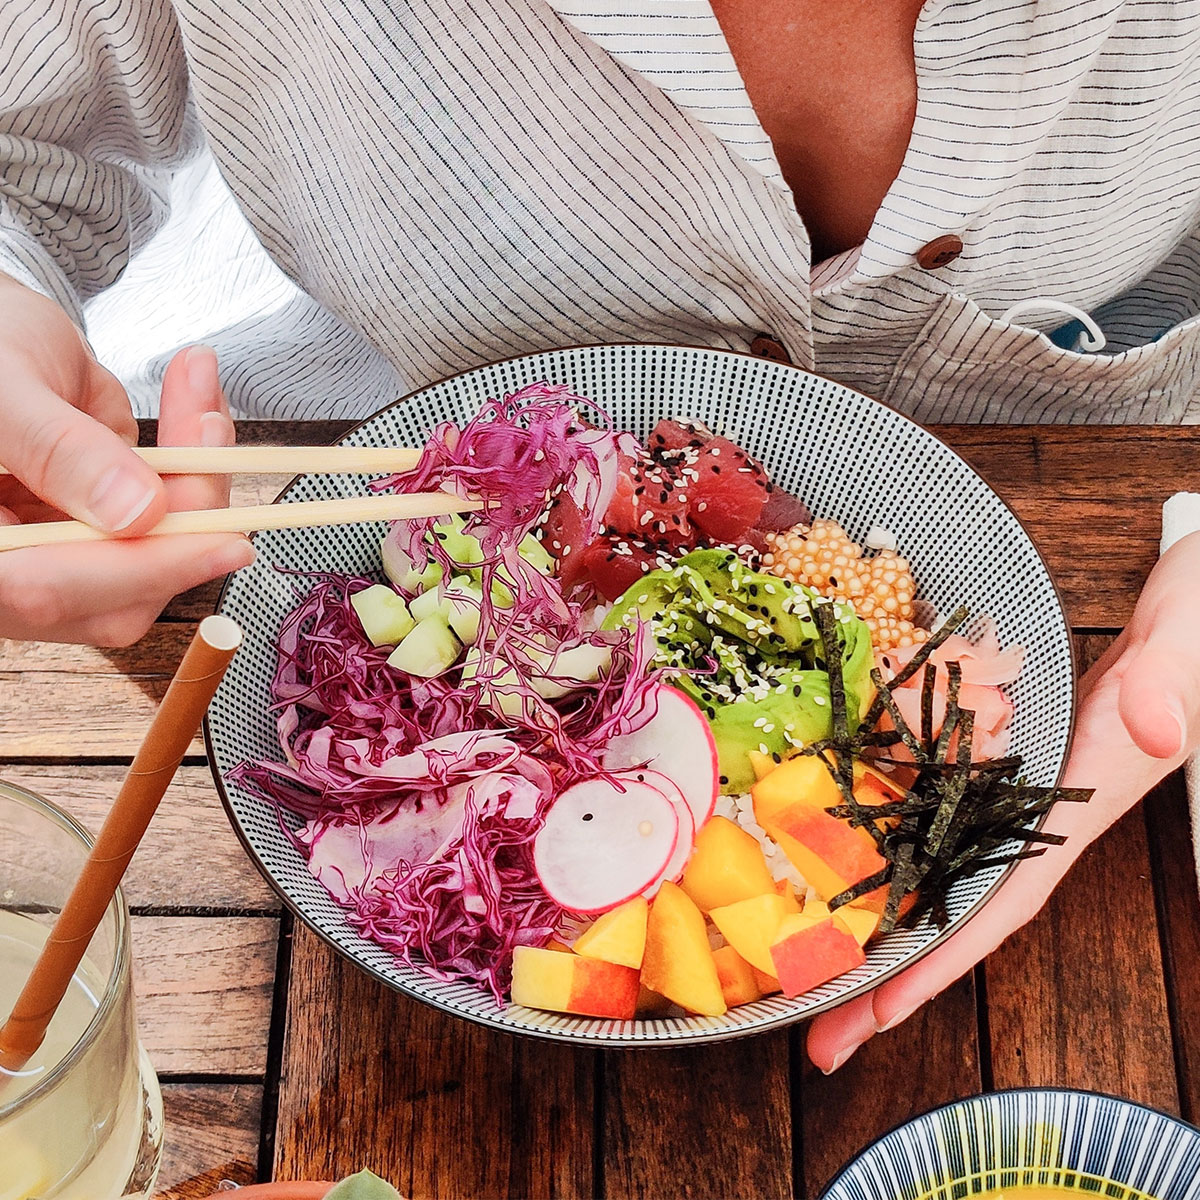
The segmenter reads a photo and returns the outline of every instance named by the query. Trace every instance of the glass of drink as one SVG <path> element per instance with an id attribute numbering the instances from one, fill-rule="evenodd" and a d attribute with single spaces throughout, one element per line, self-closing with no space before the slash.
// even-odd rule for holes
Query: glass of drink
<path id="1" fill-rule="evenodd" d="M 115 1200 L 150 1196 L 157 1175 L 162 1142 L 162 1101 L 157 1079 L 136 1034 L 132 989 L 128 909 L 119 889 L 91 942 L 35 1056 L 16 1074 L 0 1068 L 0 1200 Z M 85 860 L 92 842 L 85 830 L 66 813 L 24 789 L 0 781 L 0 1022 L 6 1019 Z"/>

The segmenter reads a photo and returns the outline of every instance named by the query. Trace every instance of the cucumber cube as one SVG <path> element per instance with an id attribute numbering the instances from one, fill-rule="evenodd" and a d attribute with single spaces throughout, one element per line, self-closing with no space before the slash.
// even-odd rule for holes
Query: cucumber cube
<path id="1" fill-rule="evenodd" d="M 477 641 L 481 619 L 482 590 L 465 577 L 456 577 L 443 592 L 443 611 L 450 627 L 460 641 L 467 645 L 472 645 Z"/>
<path id="2" fill-rule="evenodd" d="M 351 595 L 351 603 L 367 637 L 376 646 L 393 645 L 401 641 L 415 626 L 416 622 L 403 598 L 386 585 L 377 584 Z"/>
<path id="3" fill-rule="evenodd" d="M 421 621 L 434 613 L 441 611 L 443 607 L 440 588 L 435 586 L 420 593 L 409 602 L 410 612 L 417 621 Z"/>
<path id="4" fill-rule="evenodd" d="M 443 614 L 436 612 L 419 621 L 409 634 L 400 642 L 387 660 L 389 666 L 418 677 L 429 678 L 439 675 L 451 667 L 458 658 L 461 646 L 450 629 Z"/>

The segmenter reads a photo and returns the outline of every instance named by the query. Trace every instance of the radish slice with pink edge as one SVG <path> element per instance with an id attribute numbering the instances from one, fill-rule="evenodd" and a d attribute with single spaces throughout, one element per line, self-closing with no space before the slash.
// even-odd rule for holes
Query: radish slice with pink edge
<path id="1" fill-rule="evenodd" d="M 666 775 L 682 793 L 692 813 L 695 830 L 699 830 L 713 813 L 719 792 L 719 772 L 717 750 L 710 726 L 698 706 L 682 692 L 661 684 L 648 695 L 647 707 L 653 707 L 653 715 L 632 732 L 613 738 L 605 749 L 602 760 L 605 769 L 616 772 L 642 766 Z"/>
<path id="2" fill-rule="evenodd" d="M 619 783 L 597 777 L 570 786 L 553 802 L 533 843 L 533 865 L 542 888 L 551 900 L 573 913 L 590 914 L 604 912 L 634 898 L 658 878 L 674 854 L 680 831 L 680 819 L 668 797 L 651 785 L 627 778 Z"/>
<path id="3" fill-rule="evenodd" d="M 632 776 L 635 780 L 649 784 L 664 794 L 675 808 L 679 821 L 679 833 L 675 850 L 658 877 L 641 894 L 650 900 L 658 891 L 664 881 L 677 882 L 694 850 L 696 831 L 693 814 L 682 792 L 676 784 L 661 772 L 646 769 L 635 771 Z"/>

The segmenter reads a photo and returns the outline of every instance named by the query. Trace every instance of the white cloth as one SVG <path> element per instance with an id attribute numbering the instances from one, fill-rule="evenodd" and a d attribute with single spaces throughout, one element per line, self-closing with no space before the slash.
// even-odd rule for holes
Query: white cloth
<path id="1" fill-rule="evenodd" d="M 1180 539 L 1200 530 L 1200 494 L 1183 492 L 1174 494 L 1164 504 L 1160 553 L 1164 553 Z M 1185 766 L 1185 778 L 1191 816 L 1194 856 L 1200 881 L 1200 754 L 1192 756 Z"/>
<path id="2" fill-rule="evenodd" d="M 230 0 L 0 0 L 0 264 L 76 311 L 92 300 L 96 340 L 149 407 L 167 350 L 201 332 L 223 351 L 229 391 L 242 414 L 315 417 L 366 412 L 396 393 L 487 360 L 573 342 L 656 340 L 745 349 L 761 330 L 780 339 L 795 362 L 858 387 L 926 421 L 1200 421 L 1200 0 L 927 0 L 914 36 L 919 98 L 910 147 L 863 247 L 831 265 L 810 263 L 809 239 L 707 0 Z M 1001 315 L 1032 297 L 1068 302 L 1090 313 L 1109 339 L 1105 353 L 1081 353 L 1053 309 L 1009 323 Z M 114 309 L 99 298 L 157 232 L 137 307 Z M 913 257 L 928 241 L 958 233 L 966 249 L 950 266 L 924 271 Z M 228 211 L 198 163 L 206 140 L 248 226 Z"/>

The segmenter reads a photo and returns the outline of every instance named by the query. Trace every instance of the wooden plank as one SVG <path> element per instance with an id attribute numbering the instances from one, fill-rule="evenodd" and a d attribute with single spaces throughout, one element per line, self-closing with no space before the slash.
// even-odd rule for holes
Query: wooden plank
<path id="1" fill-rule="evenodd" d="M 168 1083 L 162 1087 L 165 1113 L 163 1157 L 155 1200 L 195 1200 L 212 1195 L 223 1181 L 244 1185 L 256 1181 L 263 1093 L 261 1084 L 230 1083 Z"/>
<path id="2" fill-rule="evenodd" d="M 119 650 L 0 639 L 0 757 L 133 757 L 194 631 L 192 624 L 158 623 L 137 645 Z M 195 739 L 191 752 L 203 754 L 202 741 Z"/>
<path id="3" fill-rule="evenodd" d="M 279 912 L 281 902 L 246 855 L 223 810 L 207 767 L 185 766 L 176 774 L 122 882 L 128 903 L 134 908 L 218 909 L 261 912 Z M 94 832 L 101 826 L 126 770 L 118 765 L 67 766 L 48 765 L 0 766 L 0 777 L 44 796 L 70 811 L 85 827 Z"/>
<path id="4" fill-rule="evenodd" d="M 133 917 L 132 940 L 138 1027 L 144 1045 L 158 1074 L 261 1076 L 265 1073 L 280 923 L 276 917 Z"/>
<path id="5" fill-rule="evenodd" d="M 604 1060 L 603 1193 L 608 1198 L 665 1197 L 791 1198 L 792 1194 L 792 1145 L 789 1088 L 789 1040 L 786 1030 L 757 1037 L 700 1047 L 607 1051 Z"/>
<path id="6" fill-rule="evenodd" d="M 1035 920 L 1012 936 L 985 962 L 993 1073 L 996 1087 L 1069 1086 L 1118 1094 L 1169 1111 L 1178 1111 L 1179 1102 L 1143 815 L 1136 809 L 1103 835 L 1085 854 Z"/>
<path id="7" fill-rule="evenodd" d="M 1200 900 L 1186 792 L 1182 773 L 1176 773 L 1146 799 L 1146 813 L 1152 849 L 1153 876 L 1158 901 L 1182 1115 L 1194 1124 L 1200 1116 Z"/>
<path id="8" fill-rule="evenodd" d="M 1041 550 L 1063 593 L 1072 626 L 1079 628 L 1117 628 L 1127 623 L 1141 585 L 1158 558 L 1162 503 L 1176 490 L 1200 490 L 1200 430 L 1194 427 L 934 426 L 933 430 L 963 455 L 1014 509 Z"/>
<path id="9" fill-rule="evenodd" d="M 939 1105 L 981 1091 L 982 1083 L 973 976 L 968 975 L 929 1003 L 900 1026 L 871 1038 L 843 1067 L 827 1078 L 805 1060 L 798 1100 L 803 1170 L 800 1198 L 817 1197 L 841 1167 L 868 1144 L 899 1123 Z M 802 1047 L 804 1032 L 799 1030 L 798 1043 Z"/>
<path id="10" fill-rule="evenodd" d="M 410 1197 L 585 1197 L 594 1195 L 592 1161 L 594 1052 L 515 1038 L 452 1018 L 390 990 L 348 963 L 301 925 L 295 932 L 278 1108 L 274 1172 L 277 1178 L 334 1178 L 368 1166 Z"/>
<path id="11" fill-rule="evenodd" d="M 1140 809 L 1132 810 L 1087 850 L 1035 920 L 1008 939 L 985 963 L 992 1070 L 996 1087 L 1062 1085 L 1116 1093 L 1168 1111 L 1178 1111 L 1179 1104 L 1145 818 Z M 1085 665 L 1096 660 L 1110 642 L 1106 637 L 1079 638 L 1079 659 Z"/>

